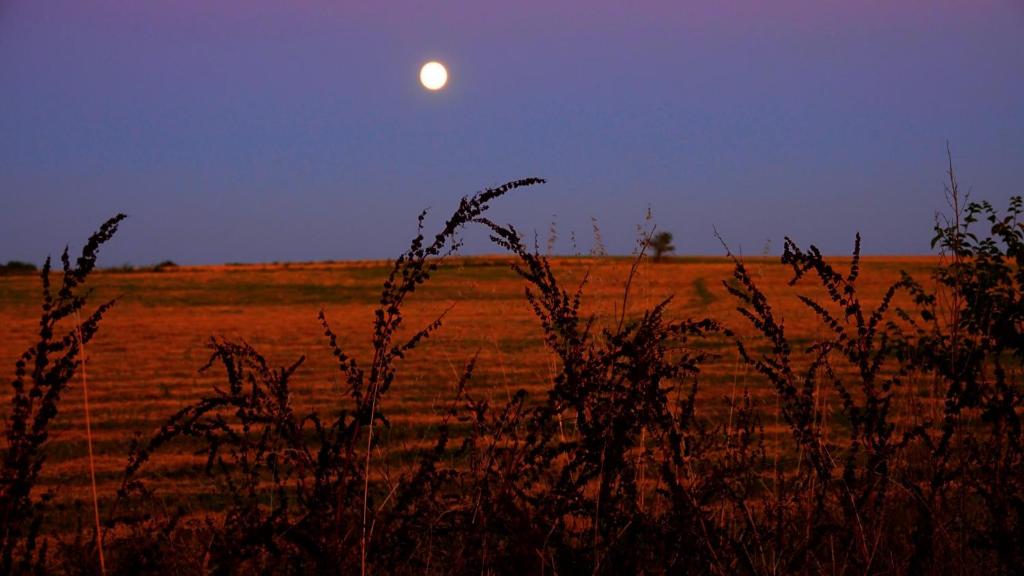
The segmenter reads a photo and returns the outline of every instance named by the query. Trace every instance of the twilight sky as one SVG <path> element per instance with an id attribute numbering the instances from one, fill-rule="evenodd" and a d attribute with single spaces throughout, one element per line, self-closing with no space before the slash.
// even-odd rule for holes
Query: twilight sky
<path id="1" fill-rule="evenodd" d="M 570 253 L 569 230 L 575 230 L 583 253 L 591 248 L 591 217 L 597 217 L 610 252 L 627 253 L 649 203 L 659 228 L 674 232 L 680 253 L 721 254 L 712 226 L 747 253 L 761 253 L 767 239 L 777 253 L 784 234 L 832 253 L 846 253 L 859 229 L 867 253 L 927 253 L 934 211 L 942 208 L 946 140 L 950 141 L 963 187 L 1003 208 L 1009 195 L 1024 193 L 1024 7 L 1020 0 L 841 1 L 763 0 L 611 2 L 607 0 L 484 2 L 269 0 L 0 0 L 0 259 L 40 260 L 69 243 L 76 248 L 104 218 L 120 210 L 131 215 L 100 264 L 342 259 L 391 257 L 408 245 L 419 209 L 431 207 L 435 223 L 454 207 L 460 196 L 510 179 L 540 175 L 550 182 L 495 202 L 491 216 L 544 236 L 556 213 L 561 252 Z M 451 80 L 445 90 L 430 94 L 418 84 L 419 65 L 433 58 L 447 63 Z M 470 251 L 495 252 L 478 233 L 468 235 Z"/>

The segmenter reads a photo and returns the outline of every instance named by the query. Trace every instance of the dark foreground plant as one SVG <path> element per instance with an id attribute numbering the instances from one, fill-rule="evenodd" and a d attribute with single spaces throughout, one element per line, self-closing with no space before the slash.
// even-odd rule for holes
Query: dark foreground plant
<path id="1" fill-rule="evenodd" d="M 331 408 L 300 414 L 290 385 L 303 359 L 277 369 L 246 342 L 212 339 L 206 370 L 223 370 L 226 384 L 174 415 L 153 436 L 135 442 L 115 508 L 105 517 L 108 563 L 120 572 L 233 573 L 467 573 L 920 574 L 1017 573 L 1024 562 L 1024 447 L 1021 440 L 1024 283 L 1024 200 L 1014 197 L 1005 216 L 983 202 L 962 207 L 951 170 L 952 218 L 936 225 L 935 244 L 949 257 L 925 284 L 905 275 L 880 295 L 862 295 L 859 235 L 849 265 L 841 270 L 812 246 L 805 250 L 787 238 L 781 264 L 792 270 L 791 285 L 822 328 L 810 342 L 792 339 L 784 320 L 741 259 L 733 258 L 733 276 L 725 285 L 753 332 L 710 320 L 672 320 L 669 299 L 629 314 L 630 284 L 650 242 L 642 241 L 615 318 L 584 314 L 585 282 L 565 289 L 546 256 L 525 247 L 517 231 L 483 217 L 489 201 L 540 179 L 520 180 L 464 199 L 438 234 L 428 239 L 421 231 L 391 269 L 374 314 L 371 357 L 356 360 L 321 311 L 320 320 L 344 383 Z M 545 396 L 531 398 L 523 389 L 494 405 L 473 391 L 474 357 L 451 385 L 452 396 L 436 416 L 436 437 L 409 465 L 392 458 L 385 398 L 401 389 L 400 362 L 440 327 L 444 314 L 425 327 L 405 329 L 404 305 L 458 245 L 457 232 L 470 223 L 486 226 L 495 244 L 510 252 L 554 365 Z M 13 462 L 28 462 L 28 491 L 21 500 L 4 500 L 6 570 L 36 567 L 92 572 L 95 542 L 61 540 L 60 554 L 45 558 L 37 500 L 29 494 L 42 463 L 28 442 Z M 170 442 L 191 442 L 206 457 L 203 471 L 218 511 L 198 515 L 170 507 L 146 488 L 144 471 L 149 460 Z M 729 395 L 724 419 L 700 380 L 702 365 L 731 346 L 756 376 L 750 385 L 770 388 L 775 406 L 757 405 L 745 388 Z M 769 418 L 781 424 L 782 435 L 764 433 Z M 19 363 L 19 381 L 29 382 L 29 371 Z"/>
<path id="2" fill-rule="evenodd" d="M 50 494 L 35 498 L 34 493 L 46 456 L 46 446 L 52 421 L 57 416 L 62 394 L 66 391 L 81 364 L 82 348 L 96 333 L 102 316 L 115 304 L 112 300 L 102 304 L 80 321 L 81 313 L 86 307 L 88 292 L 81 288 L 95 267 L 99 247 L 113 236 L 125 215 L 119 214 L 106 222 L 91 236 L 74 264 L 66 248 L 61 257 L 62 273 L 59 288 L 51 285 L 51 260 L 47 258 L 40 273 L 42 285 L 42 303 L 37 342 L 27 349 L 17 360 L 11 400 L 0 458 L 0 574 L 46 568 L 47 540 L 39 537 Z"/>
<path id="3" fill-rule="evenodd" d="M 146 493 L 136 475 L 153 452 L 174 439 L 190 435 L 206 445 L 206 473 L 215 481 L 227 506 L 222 518 L 187 522 L 187 530 L 204 533 L 211 543 L 201 568 L 237 572 L 280 570 L 328 572 L 422 572 L 617 571 L 622 569 L 724 565 L 712 553 L 722 538 L 708 529 L 723 477 L 749 486 L 754 462 L 761 458 L 752 406 L 744 401 L 730 430 L 699 424 L 695 418 L 696 376 L 708 353 L 689 349 L 687 342 L 718 330 L 712 320 L 672 322 L 666 319 L 667 300 L 629 320 L 624 311 L 613 326 L 598 328 L 595 318 L 581 317 L 582 285 L 571 293 L 561 288 L 546 257 L 525 249 L 516 231 L 481 218 L 487 202 L 511 189 L 539 181 L 526 179 L 467 199 L 429 245 L 420 233 L 386 279 L 374 322 L 372 359 L 365 365 L 348 356 L 321 313 L 327 339 L 345 377 L 348 402 L 330 417 L 315 413 L 299 416 L 292 411 L 288 381 L 299 363 L 274 371 L 257 352 L 244 343 L 213 341 L 213 359 L 227 371 L 228 388 L 176 414 L 157 435 L 135 449 L 124 480 L 121 509 L 137 512 L 120 516 L 112 531 L 130 535 L 122 543 L 131 550 L 140 531 L 124 527 L 147 525 L 169 551 L 176 543 L 170 530 L 158 526 L 133 499 Z M 494 241 L 519 257 L 514 267 L 527 283 L 527 295 L 559 367 L 546 398 L 530 401 L 522 390 L 501 406 L 476 399 L 468 385 L 474 362 L 470 361 L 441 420 L 436 442 L 410 471 L 387 472 L 387 449 L 374 429 L 389 426 L 380 403 L 395 381 L 399 360 L 440 326 L 441 320 L 397 340 L 405 298 L 430 277 L 458 228 L 474 220 L 491 228 Z"/>
<path id="4" fill-rule="evenodd" d="M 154 437 L 134 448 L 121 491 L 122 511 L 133 508 L 128 498 L 145 492 L 135 475 L 155 450 L 179 437 L 192 436 L 206 443 L 207 471 L 229 504 L 222 523 L 207 526 L 214 539 L 207 565 L 220 570 L 232 571 L 262 567 L 344 573 L 367 570 L 367 564 L 379 561 L 369 552 L 399 520 L 389 523 L 388 505 L 434 495 L 421 493 L 426 476 L 444 450 L 442 434 L 440 447 L 426 457 L 410 480 L 372 482 L 371 467 L 381 436 L 375 429 L 389 425 L 379 405 L 395 380 L 400 360 L 440 327 L 443 316 L 409 335 L 401 336 L 405 300 L 437 270 L 440 261 L 459 247 L 457 232 L 488 209 L 488 203 L 514 189 L 543 182 L 538 179 L 518 180 L 464 199 L 442 229 L 429 241 L 422 232 L 425 213 L 419 216 L 419 235 L 395 262 L 381 292 L 378 308 L 374 312 L 372 357 L 364 363 L 346 354 L 322 310 L 319 318 L 345 380 L 344 399 L 333 414 L 294 414 L 288 380 L 302 360 L 285 369 L 271 370 L 262 356 L 244 343 L 213 341 L 211 363 L 220 362 L 227 373 L 229 388 L 180 411 Z M 119 518 L 128 525 L 151 521 L 148 516 Z"/>
<path id="5" fill-rule="evenodd" d="M 934 242 L 948 259 L 935 270 L 932 290 L 905 274 L 870 309 L 859 296 L 860 236 L 847 272 L 838 272 L 813 246 L 805 252 L 787 238 L 782 261 L 793 269 L 792 286 L 814 275 L 820 297 L 797 296 L 819 318 L 825 335 L 798 349 L 787 335 L 783 324 L 741 260 L 735 259 L 734 280 L 725 285 L 741 304 L 739 310 L 763 338 L 754 353 L 748 342 L 736 339 L 741 356 L 775 388 L 781 418 L 789 429 L 798 458 L 795 469 L 776 476 L 763 500 L 765 514 L 750 514 L 753 534 L 775 534 L 771 557 L 789 571 L 816 573 L 1017 573 L 1024 562 L 1024 454 L 1020 421 L 1024 399 L 1021 381 L 1024 260 L 1024 226 L 1018 221 L 1024 204 L 1018 196 L 1011 199 L 1008 214 L 1000 217 L 988 203 L 972 203 L 961 209 L 956 180 L 951 167 L 949 193 L 954 216 L 938 222 Z M 899 293 L 907 294 L 913 307 L 892 309 Z M 986 235 L 977 235 L 971 227 L 983 220 L 989 225 Z M 827 400 L 829 388 L 840 403 L 833 407 Z"/>

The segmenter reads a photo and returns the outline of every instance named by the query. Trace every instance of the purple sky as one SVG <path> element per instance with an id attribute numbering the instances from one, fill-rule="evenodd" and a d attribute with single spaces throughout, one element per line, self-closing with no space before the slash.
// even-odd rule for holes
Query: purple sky
<path id="1" fill-rule="evenodd" d="M 69 243 L 77 247 L 104 218 L 120 210 L 132 216 L 104 255 L 102 264 L 151 263 L 166 259 L 187 263 L 389 257 L 406 247 L 420 209 L 430 207 L 437 221 L 466 193 L 518 177 L 542 176 L 551 182 L 495 203 L 492 217 L 544 235 L 555 213 L 565 253 L 573 229 L 584 252 L 591 246 L 590 217 L 597 218 L 610 251 L 627 254 L 649 203 L 660 229 L 674 231 L 680 253 L 721 254 L 712 225 L 746 253 L 759 253 L 769 238 L 776 253 L 785 234 L 833 253 L 846 253 L 859 229 L 868 253 L 927 253 L 934 210 L 942 208 L 946 140 L 950 141 L 963 185 L 1000 206 L 1024 187 L 1024 5 L 1020 0 L 630 2 L 587 1 L 445 2 L 266 1 L 0 0 L 0 258 L 38 261 Z M 430 94 L 418 85 L 418 67 L 431 58 L 447 63 L 451 79 L 447 90 Z M 480 234 L 468 234 L 470 250 L 493 252 Z"/>

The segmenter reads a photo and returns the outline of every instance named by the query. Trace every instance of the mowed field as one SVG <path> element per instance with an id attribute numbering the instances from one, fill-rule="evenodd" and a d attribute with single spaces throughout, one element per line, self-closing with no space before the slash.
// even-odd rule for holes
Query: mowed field
<path id="1" fill-rule="evenodd" d="M 176 410 L 212 392 L 212 386 L 226 382 L 220 367 L 199 373 L 209 356 L 207 344 L 212 336 L 246 340 L 277 366 L 290 364 L 303 355 L 307 359 L 293 380 L 297 410 L 329 414 L 349 401 L 316 315 L 323 308 L 344 349 L 365 363 L 369 358 L 373 312 L 390 265 L 386 262 L 183 267 L 159 272 L 99 272 L 90 278 L 93 306 L 109 298 L 118 298 L 87 350 L 87 371 L 100 498 L 108 503 L 115 496 L 132 436 L 138 433 L 148 437 Z M 544 347 L 538 323 L 523 294 L 525 283 L 511 270 L 509 257 L 474 257 L 448 260 L 424 288 L 416 291 L 406 310 L 406 330 L 422 327 L 447 311 L 442 329 L 402 362 L 398 380 L 382 404 L 390 423 L 390 456 L 397 466 L 431 441 L 439 413 L 450 401 L 458 375 L 469 358 L 479 358 L 470 387 L 474 396 L 500 402 L 522 387 L 539 398 L 550 382 L 556 363 Z M 721 283 L 732 275 L 732 263 L 723 258 L 677 258 L 662 263 L 643 263 L 634 279 L 627 304 L 627 318 L 671 296 L 670 319 L 711 317 L 749 337 L 752 332 Z M 89 483 L 81 379 L 64 396 L 51 435 L 42 486 L 62 501 L 87 498 Z M 566 288 L 575 288 L 586 275 L 584 309 L 606 327 L 620 314 L 630 258 L 557 258 L 553 267 Z M 17 358 L 33 342 L 38 323 L 40 283 L 37 276 L 0 277 L 0 354 L 9 382 Z M 763 382 L 739 364 L 735 347 L 722 337 L 705 343 L 719 354 L 701 370 L 699 416 L 713 420 L 728 412 L 728 400 L 746 387 L 772 413 L 773 395 Z M 747 266 L 784 321 L 788 335 L 802 345 L 823 334 L 822 326 L 795 294 L 821 295 L 810 278 L 790 288 L 791 271 L 774 259 L 746 259 Z M 202 460 L 188 444 L 173 444 L 151 462 L 144 477 L 159 494 L 177 497 L 183 505 L 203 508 Z M 927 257 L 865 257 L 858 285 L 864 302 L 872 308 L 903 269 L 925 284 L 936 259 Z M 849 259 L 835 258 L 831 261 L 842 270 Z M 770 420 L 765 423 L 769 436 L 778 430 Z"/>

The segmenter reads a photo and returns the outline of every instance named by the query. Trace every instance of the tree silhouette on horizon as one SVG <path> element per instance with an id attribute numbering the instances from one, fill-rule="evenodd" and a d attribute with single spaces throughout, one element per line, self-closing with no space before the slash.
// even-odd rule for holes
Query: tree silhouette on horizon
<path id="1" fill-rule="evenodd" d="M 648 242 L 649 247 L 651 248 L 654 261 L 660 261 L 666 254 L 674 252 L 676 248 L 672 245 L 673 237 L 671 232 L 663 231 L 654 235 Z"/>

